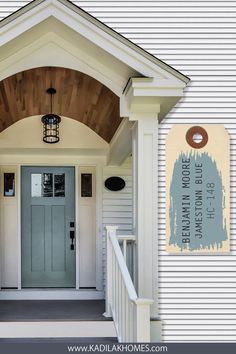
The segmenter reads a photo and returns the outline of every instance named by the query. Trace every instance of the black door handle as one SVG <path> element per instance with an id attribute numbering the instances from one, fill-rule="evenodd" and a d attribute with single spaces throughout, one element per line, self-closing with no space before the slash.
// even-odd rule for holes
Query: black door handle
<path id="1" fill-rule="evenodd" d="M 74 241 L 75 237 L 75 232 L 74 230 L 70 230 L 70 236 L 71 242 L 70 249 L 73 250 L 75 249 Z M 74 227 L 74 223 L 72 221 L 70 224 L 70 227 Z"/>

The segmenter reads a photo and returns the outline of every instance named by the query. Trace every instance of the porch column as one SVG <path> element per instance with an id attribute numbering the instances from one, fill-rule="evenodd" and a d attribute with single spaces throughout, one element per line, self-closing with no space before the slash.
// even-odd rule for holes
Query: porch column
<path id="1" fill-rule="evenodd" d="M 137 238 L 137 269 L 136 286 L 139 298 L 150 298 L 155 301 L 151 308 L 151 318 L 156 318 L 158 314 L 157 294 L 158 270 L 158 237 L 157 233 L 158 227 L 158 200 L 157 202 L 158 186 L 158 120 L 159 106 L 157 106 L 154 112 L 130 113 L 129 119 L 135 122 L 132 132 L 133 179 L 133 224 L 134 232 Z"/>

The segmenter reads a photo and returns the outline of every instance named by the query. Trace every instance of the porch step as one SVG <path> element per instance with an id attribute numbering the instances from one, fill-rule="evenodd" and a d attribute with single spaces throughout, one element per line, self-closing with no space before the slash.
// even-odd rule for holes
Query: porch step
<path id="1" fill-rule="evenodd" d="M 87 338 L 92 338 L 117 337 L 112 319 L 104 317 L 105 305 L 104 300 L 18 300 L 0 300 L 0 338 Z"/>
<path id="2" fill-rule="evenodd" d="M 15 289 L 1 289 L 0 294 L 0 301 L 3 300 L 99 300 L 104 299 L 104 292 L 93 289 L 85 289 L 81 290 L 71 289 L 57 289 L 23 289 L 19 290 Z"/>
<path id="3" fill-rule="evenodd" d="M 0 322 L 0 338 L 74 338 L 78 337 L 87 338 L 91 338 L 98 337 L 96 338 L 112 337 L 112 338 L 116 337 L 116 334 L 114 326 L 113 321 L 59 321 L 21 322 Z"/>
<path id="4" fill-rule="evenodd" d="M 0 344 L 33 344 L 37 343 L 52 344 L 62 343 L 67 345 L 88 344 L 97 344 L 101 343 L 112 344 L 117 344 L 118 342 L 117 338 L 115 337 L 83 337 L 79 338 L 75 337 L 77 338 L 0 338 Z"/>
<path id="5" fill-rule="evenodd" d="M 103 316 L 105 309 L 105 300 L 0 300 L 0 322 L 5 321 L 11 321 L 15 322 L 18 321 L 23 322 L 28 321 L 32 322 L 37 321 L 104 321 L 109 321 L 110 319 Z"/>

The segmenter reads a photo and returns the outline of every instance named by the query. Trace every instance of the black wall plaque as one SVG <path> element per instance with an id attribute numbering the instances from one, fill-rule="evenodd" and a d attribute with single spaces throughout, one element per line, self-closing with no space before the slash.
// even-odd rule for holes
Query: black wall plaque
<path id="1" fill-rule="evenodd" d="M 117 177 L 111 177 L 107 178 L 105 182 L 105 186 L 108 190 L 113 191 L 119 191 L 123 189 L 124 189 L 125 185 L 125 181 L 121 177 Z"/>

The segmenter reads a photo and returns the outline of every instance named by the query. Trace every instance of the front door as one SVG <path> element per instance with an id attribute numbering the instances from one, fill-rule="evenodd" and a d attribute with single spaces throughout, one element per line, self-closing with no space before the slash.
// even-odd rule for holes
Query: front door
<path id="1" fill-rule="evenodd" d="M 28 288 L 53 287 L 62 287 L 64 288 L 75 287 L 76 270 L 75 253 L 75 175 L 73 167 L 22 167 L 21 181 L 22 239 L 22 287 Z"/>

